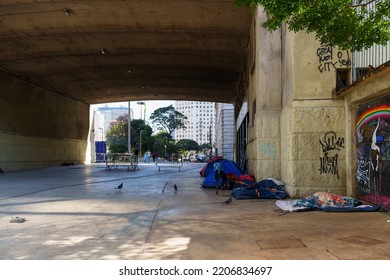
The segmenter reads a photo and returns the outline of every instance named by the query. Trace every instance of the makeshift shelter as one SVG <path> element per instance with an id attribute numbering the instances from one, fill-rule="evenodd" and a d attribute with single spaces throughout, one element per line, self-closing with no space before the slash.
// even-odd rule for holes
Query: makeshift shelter
<path id="1" fill-rule="evenodd" d="M 223 160 L 223 157 L 222 156 L 218 156 L 216 157 L 215 157 L 209 160 L 207 164 L 202 168 L 200 172 L 199 172 L 202 177 L 206 177 L 206 172 L 207 174 L 209 173 L 212 168 L 213 170 L 213 163 L 218 160 Z"/>
<path id="2" fill-rule="evenodd" d="M 226 177 L 233 175 L 238 177 L 244 174 L 244 173 L 235 162 L 221 158 L 220 156 L 209 161 L 205 167 L 200 171 L 200 174 L 205 177 L 204 181 L 202 186 L 208 188 L 218 188 L 226 179 Z"/>

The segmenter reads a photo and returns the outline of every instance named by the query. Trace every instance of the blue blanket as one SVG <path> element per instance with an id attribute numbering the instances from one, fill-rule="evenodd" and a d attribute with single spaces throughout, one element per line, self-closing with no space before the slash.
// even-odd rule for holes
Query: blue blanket
<path id="1" fill-rule="evenodd" d="M 238 200 L 243 199 L 285 199 L 288 195 L 285 189 L 285 186 L 276 184 L 273 180 L 266 179 L 259 182 L 255 182 L 249 183 L 249 181 L 247 185 L 237 184 L 237 187 L 232 190 L 232 196 Z"/>

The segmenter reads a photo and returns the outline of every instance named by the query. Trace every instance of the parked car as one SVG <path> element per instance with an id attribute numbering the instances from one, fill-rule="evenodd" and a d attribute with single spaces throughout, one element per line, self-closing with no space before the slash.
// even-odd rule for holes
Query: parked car
<path id="1" fill-rule="evenodd" d="M 196 155 L 196 161 L 201 162 L 205 162 L 206 160 L 206 156 L 204 155 Z"/>

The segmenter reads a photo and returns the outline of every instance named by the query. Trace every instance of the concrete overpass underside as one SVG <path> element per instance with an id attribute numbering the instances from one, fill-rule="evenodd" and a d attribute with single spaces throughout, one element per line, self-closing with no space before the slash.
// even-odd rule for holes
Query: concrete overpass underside
<path id="1" fill-rule="evenodd" d="M 84 162 L 89 130 L 89 104 L 138 100 L 197 100 L 235 103 L 237 99 L 237 87 L 245 62 L 251 22 L 251 16 L 247 8 L 234 8 L 234 0 L 222 1 L 183 0 L 145 1 L 94 0 L 78 1 L 6 0 L 0 2 L 0 108 L 2 116 L 0 120 L 0 168 L 7 170 L 56 165 L 62 162 Z"/>

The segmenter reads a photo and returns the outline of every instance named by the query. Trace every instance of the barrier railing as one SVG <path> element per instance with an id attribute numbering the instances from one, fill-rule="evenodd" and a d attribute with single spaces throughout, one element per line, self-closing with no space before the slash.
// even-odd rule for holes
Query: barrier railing
<path id="1" fill-rule="evenodd" d="M 114 169 L 118 169 L 118 167 L 122 166 L 126 166 L 128 171 L 129 170 L 139 170 L 138 165 L 138 157 L 133 155 L 117 153 L 112 153 L 114 154 L 106 154 L 106 168 L 107 170 Z"/>
<path id="2" fill-rule="evenodd" d="M 178 169 L 180 173 L 180 170 L 183 166 L 183 162 L 182 157 L 163 158 L 159 157 L 160 158 L 156 158 L 155 164 L 158 169 L 159 173 L 161 168 L 178 168 Z"/>

